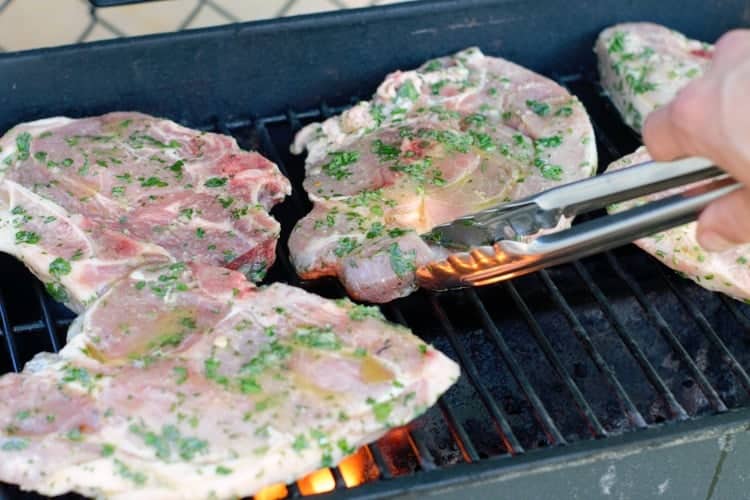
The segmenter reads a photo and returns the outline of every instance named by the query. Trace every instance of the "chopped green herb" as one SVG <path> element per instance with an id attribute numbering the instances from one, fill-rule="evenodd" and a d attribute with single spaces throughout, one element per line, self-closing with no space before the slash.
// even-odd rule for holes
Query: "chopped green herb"
<path id="1" fill-rule="evenodd" d="M 411 80 L 408 80 L 400 86 L 397 91 L 397 97 L 402 98 L 406 98 L 414 102 L 419 96 L 419 94 Z"/>
<path id="2" fill-rule="evenodd" d="M 411 250 L 407 252 L 403 252 L 397 243 L 393 242 L 387 249 L 390 259 L 391 268 L 398 277 L 403 277 L 408 274 L 413 273 L 416 269 L 416 250 Z"/>
<path id="3" fill-rule="evenodd" d="M 300 435 L 297 435 L 293 443 L 292 444 L 292 448 L 296 451 L 300 451 L 309 447 L 309 444 L 306 438 L 303 434 L 298 434 Z"/>
<path id="4" fill-rule="evenodd" d="M 343 257 L 349 254 L 357 248 L 359 244 L 354 238 L 344 237 L 338 241 L 337 247 L 334 250 L 334 254 L 338 257 Z"/>
<path id="5" fill-rule="evenodd" d="M 176 377 L 176 383 L 179 385 L 183 384 L 187 379 L 188 377 L 187 369 L 185 367 L 177 366 L 173 368 L 173 372 L 175 373 Z"/>
<path id="6" fill-rule="evenodd" d="M 27 132 L 21 132 L 16 138 L 17 155 L 17 159 L 22 161 L 28 159 L 30 152 L 31 134 Z"/>
<path id="7" fill-rule="evenodd" d="M 372 142 L 372 146 L 371 151 L 376 154 L 381 162 L 396 160 L 400 156 L 401 152 L 400 148 L 396 145 L 391 145 L 385 143 L 379 139 L 377 139 Z"/>
<path id="8" fill-rule="evenodd" d="M 374 222 L 366 234 L 366 239 L 373 239 L 379 237 L 383 233 L 385 226 L 380 222 Z"/>
<path id="9" fill-rule="evenodd" d="M 160 178 L 152 176 L 140 182 L 142 187 L 164 187 L 168 186 L 168 183 L 161 180 Z"/>
<path id="10" fill-rule="evenodd" d="M 555 116 L 557 116 L 568 117 L 572 115 L 573 111 L 572 107 L 568 106 L 565 106 L 561 107 L 556 111 Z"/>
<path id="11" fill-rule="evenodd" d="M 441 80 L 439 81 L 431 84 L 430 87 L 432 95 L 440 95 L 442 89 L 445 85 L 449 83 L 449 81 L 447 80 Z"/>
<path id="12" fill-rule="evenodd" d="M 203 239 L 205 235 L 205 231 L 203 228 L 199 227 L 197 228 L 196 229 L 196 237 L 200 239 Z"/>
<path id="13" fill-rule="evenodd" d="M 545 116 L 549 114 L 550 108 L 549 104 L 542 102 L 534 100 L 526 100 L 526 106 L 532 110 L 536 114 L 540 116 Z"/>
<path id="14" fill-rule="evenodd" d="M 616 53 L 623 52 L 625 48 L 625 40 L 626 34 L 623 32 L 616 32 L 610 42 L 608 49 L 608 53 Z"/>
<path id="15" fill-rule="evenodd" d="M 67 291 L 63 285 L 59 283 L 47 283 L 45 286 L 47 293 L 55 300 L 59 302 L 65 302 L 68 300 L 68 296 Z"/>
<path id="16" fill-rule="evenodd" d="M 113 455 L 116 449 L 114 445 L 108 443 L 104 443 L 101 447 L 100 452 L 101 456 L 105 457 L 109 457 Z"/>
<path id="17" fill-rule="evenodd" d="M 377 421 L 382 423 L 386 423 L 393 409 L 391 402 L 386 401 L 378 403 L 371 398 L 367 398 L 367 403 L 372 406 L 373 412 L 375 417 Z"/>
<path id="18" fill-rule="evenodd" d="M 224 186 L 227 182 L 228 179 L 226 178 L 213 177 L 208 179 L 204 182 L 204 186 L 207 187 L 211 188 L 215 188 Z"/>
<path id="19" fill-rule="evenodd" d="M 70 366 L 65 369 L 62 379 L 62 381 L 67 383 L 71 382 L 75 382 L 79 383 L 84 386 L 89 386 L 92 382 L 91 377 L 89 373 L 85 368 L 77 367 L 70 367 Z"/>
<path id="20" fill-rule="evenodd" d="M 56 277 L 60 277 L 69 274 L 71 271 L 71 267 L 70 263 L 61 257 L 57 257 L 50 263 L 49 268 L 49 273 Z"/>
<path id="21" fill-rule="evenodd" d="M 243 394 L 255 394 L 259 393 L 263 390 L 260 385 L 254 378 L 250 377 L 246 377 L 239 380 L 239 384 L 240 390 Z"/>
<path id="22" fill-rule="evenodd" d="M 79 442 L 83 440 L 83 436 L 79 428 L 74 428 L 67 432 L 66 435 L 67 439 L 71 440 L 72 441 Z"/>
<path id="23" fill-rule="evenodd" d="M 34 244 L 38 243 L 41 239 L 39 235 L 32 231 L 19 231 L 15 233 L 15 240 L 16 244 L 24 243 L 27 244 Z"/>
<path id="24" fill-rule="evenodd" d="M 350 176 L 351 172 L 346 166 L 356 163 L 359 159 L 359 153 L 355 151 L 341 151 L 328 153 L 332 160 L 321 167 L 323 172 L 330 177 L 340 180 L 344 179 Z"/>
<path id="25" fill-rule="evenodd" d="M 7 452 L 16 451 L 21 451 L 27 448 L 29 444 L 28 440 L 20 438 L 10 438 L 5 441 L 0 448 L 0 450 Z"/>
<path id="26" fill-rule="evenodd" d="M 225 209 L 232 205 L 234 201 L 234 197 L 230 197 L 224 198 L 220 197 L 216 199 L 221 205 Z"/>
<path id="27" fill-rule="evenodd" d="M 342 345 L 339 338 L 330 328 L 308 327 L 298 328 L 294 335 L 294 340 L 299 343 L 307 347 L 325 350 L 339 350 Z"/>
<path id="28" fill-rule="evenodd" d="M 354 350 L 354 355 L 358 357 L 364 357 L 368 354 L 366 349 L 359 347 Z"/>
<path id="29" fill-rule="evenodd" d="M 560 146 L 562 143 L 562 138 L 558 135 L 547 137 L 543 137 L 536 140 L 536 145 L 542 147 L 547 147 L 547 148 Z"/>
<path id="30" fill-rule="evenodd" d="M 120 197 L 124 195 L 125 193 L 126 188 L 123 186 L 116 186 L 112 187 L 111 192 L 113 196 Z"/>
<path id="31" fill-rule="evenodd" d="M 480 113 L 475 113 L 465 116 L 464 121 L 467 125 L 478 126 L 485 124 L 487 119 L 486 116 Z"/>
<path id="32" fill-rule="evenodd" d="M 359 321 L 363 320 L 366 318 L 372 318 L 381 320 L 385 319 L 381 312 L 379 308 L 375 306 L 354 305 L 349 312 L 349 316 L 352 320 Z"/>
<path id="33" fill-rule="evenodd" d="M 425 64 L 423 68 L 423 72 L 431 72 L 436 71 L 442 68 L 442 64 L 439 60 L 435 59 L 430 61 L 429 61 Z"/>
<path id="34" fill-rule="evenodd" d="M 392 238 L 396 238 L 401 236 L 410 231 L 405 229 L 399 228 L 394 228 L 389 230 L 388 231 L 388 235 Z"/>
<path id="35" fill-rule="evenodd" d="M 169 170 L 170 170 L 175 173 L 179 179 L 182 175 L 182 167 L 184 166 L 184 162 L 182 160 L 178 160 L 175 162 L 170 166 L 169 165 Z"/>
<path id="36" fill-rule="evenodd" d="M 216 474 L 221 475 L 229 475 L 233 473 L 233 470 L 224 466 L 217 466 L 215 470 Z"/>

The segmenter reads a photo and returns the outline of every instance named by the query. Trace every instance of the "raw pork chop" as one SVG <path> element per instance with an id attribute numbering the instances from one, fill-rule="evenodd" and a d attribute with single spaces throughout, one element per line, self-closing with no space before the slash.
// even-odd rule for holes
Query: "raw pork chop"
<path id="1" fill-rule="evenodd" d="M 703 74 L 710 62 L 713 46 L 704 43 L 687 39 L 682 35 L 666 28 L 652 24 L 637 23 L 613 26 L 601 34 L 597 43 L 602 83 L 620 111 L 625 121 L 637 131 L 649 112 L 669 102 L 690 80 Z M 635 244 L 656 257 L 669 267 L 681 273 L 707 289 L 722 292 L 737 299 L 750 300 L 750 244 L 739 245 L 722 252 L 705 252 L 698 243 L 696 233 L 697 223 L 692 223 L 637 240 Z M 644 147 L 613 163 L 607 170 L 612 170 L 652 160 Z M 666 192 L 609 207 L 611 213 L 621 211 L 647 201 L 657 199 L 672 193 Z"/>
<path id="2" fill-rule="evenodd" d="M 708 252 L 702 249 L 698 242 L 696 235 L 697 223 L 693 222 L 635 241 L 636 245 L 656 257 L 667 266 L 679 272 L 709 290 L 722 292 L 732 297 L 750 302 L 750 244 L 737 245 L 723 252 Z M 645 148 L 641 147 L 635 152 L 611 164 L 607 170 L 612 170 L 652 160 Z M 680 190 L 673 190 L 611 206 L 607 209 L 611 213 L 615 213 L 648 201 L 661 198 Z"/>
<path id="3" fill-rule="evenodd" d="M 259 273 L 272 264 L 280 225 L 266 212 L 290 192 L 290 185 L 274 164 L 258 154 L 242 151 L 231 137 L 188 129 L 175 123 L 137 113 L 112 113 L 101 116 L 74 120 L 60 117 L 17 125 L 0 139 L 0 250 L 20 258 L 45 283 L 50 294 L 79 312 L 110 284 L 143 263 L 187 260 Z"/>
<path id="4" fill-rule="evenodd" d="M 338 276 L 351 296 L 373 302 L 385 302 L 410 293 L 416 288 L 415 268 L 446 255 L 444 249 L 426 244 L 419 235 L 440 224 L 482 209 L 595 174 L 596 152 L 591 124 L 581 103 L 556 83 L 503 59 L 487 57 L 474 47 L 453 55 L 429 61 L 415 71 L 391 73 L 372 99 L 324 122 L 307 125 L 296 137 L 292 152 L 307 151 L 305 188 L 314 204 L 313 211 L 297 224 L 288 242 L 294 265 L 301 277 Z"/>
<path id="5" fill-rule="evenodd" d="M 613 26 L 603 31 L 598 38 L 595 49 L 598 58 L 601 83 L 627 124 L 639 133 L 645 118 L 650 112 L 672 100 L 679 90 L 692 79 L 703 74 L 710 63 L 713 47 L 706 43 L 689 39 L 679 33 L 659 25 L 648 23 L 626 23 Z"/>
<path id="6" fill-rule="evenodd" d="M 386 322 L 375 308 L 328 300 L 280 283 L 257 289 L 238 272 L 205 265 L 176 263 L 136 269 L 92 304 L 71 326 L 68 345 L 57 355 L 39 354 L 19 373 L 0 377 L 0 479 L 49 495 L 75 491 L 89 496 L 129 499 L 174 499 L 232 498 L 250 495 L 267 485 L 290 481 L 317 468 L 334 465 L 361 445 L 424 412 L 460 375 L 457 365 L 403 328 Z"/>

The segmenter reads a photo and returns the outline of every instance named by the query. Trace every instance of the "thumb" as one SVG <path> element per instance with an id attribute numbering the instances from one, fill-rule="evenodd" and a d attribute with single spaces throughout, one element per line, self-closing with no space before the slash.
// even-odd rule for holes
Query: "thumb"
<path id="1" fill-rule="evenodd" d="M 737 244 L 750 242 L 750 191 L 745 187 L 726 196 L 714 202 L 705 209 L 698 219 L 697 237 L 700 245 L 707 250 L 716 252 L 725 250 Z"/>

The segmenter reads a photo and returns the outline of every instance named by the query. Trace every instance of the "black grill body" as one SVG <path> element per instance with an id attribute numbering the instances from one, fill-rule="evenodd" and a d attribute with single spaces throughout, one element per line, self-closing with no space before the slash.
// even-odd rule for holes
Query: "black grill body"
<path id="1" fill-rule="evenodd" d="M 702 289 L 681 278 L 633 246 L 487 288 L 444 294 L 418 293 L 382 307 L 389 319 L 404 323 L 462 365 L 462 379 L 423 417 L 365 449 L 372 466 L 366 484 L 350 489 L 340 468 L 330 470 L 329 496 L 339 498 L 409 497 L 532 498 L 745 498 L 750 415 L 750 306 Z M 646 20 L 665 24 L 698 39 L 712 41 L 725 31 L 750 24 L 750 3 L 743 0 L 700 1 L 590 0 L 574 3 L 555 0 L 472 1 L 421 2 L 66 47 L 0 55 L 0 130 L 21 122 L 56 115 L 78 117 L 118 110 L 136 110 L 173 119 L 188 126 L 230 134 L 246 149 L 257 149 L 277 163 L 293 182 L 294 194 L 273 212 L 283 225 L 278 260 L 266 279 L 284 281 L 333 298 L 344 294 L 334 281 L 299 282 L 290 265 L 285 244 L 292 226 L 310 207 L 302 189 L 303 159 L 288 154 L 290 140 L 303 124 L 332 115 L 371 93 L 387 73 L 474 45 L 556 79 L 582 100 L 595 123 L 601 169 L 612 160 L 635 149 L 639 139 L 624 126 L 597 83 L 592 45 L 599 31 L 616 22 Z M 40 284 L 18 261 L 0 254 L 0 373 L 19 370 L 37 352 L 61 349 L 72 314 L 43 294 Z M 0 484 L 0 499 L 37 498 Z M 291 497 L 303 495 L 305 489 L 295 484 L 286 489 Z"/>

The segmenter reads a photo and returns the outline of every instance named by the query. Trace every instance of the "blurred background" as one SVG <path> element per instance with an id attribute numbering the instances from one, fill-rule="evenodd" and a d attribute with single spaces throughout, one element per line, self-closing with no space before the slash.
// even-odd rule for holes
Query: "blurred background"
<path id="1" fill-rule="evenodd" d="M 143 3 L 113 7 L 95 7 L 87 0 L 0 0 L 0 51 L 15 51 L 93 41 L 120 37 L 141 35 L 303 14 L 401 2 L 410 0 L 151 0 Z"/>

